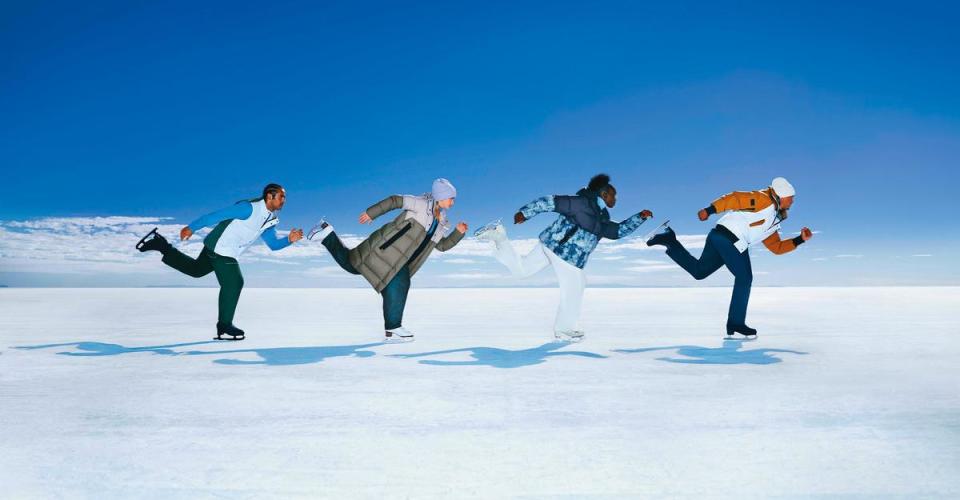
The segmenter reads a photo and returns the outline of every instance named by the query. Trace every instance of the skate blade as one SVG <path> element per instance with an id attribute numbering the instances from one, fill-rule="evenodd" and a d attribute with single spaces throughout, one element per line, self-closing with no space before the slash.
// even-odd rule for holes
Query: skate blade
<path id="1" fill-rule="evenodd" d="M 757 335 L 747 335 L 737 333 L 739 334 L 727 335 L 725 336 L 725 340 L 755 340 L 758 338 Z"/>
<path id="2" fill-rule="evenodd" d="M 645 236 L 643 237 L 642 241 L 646 242 L 650 240 L 654 236 L 664 228 L 668 226 L 670 220 L 668 219 L 655 228 Z"/>
<path id="3" fill-rule="evenodd" d="M 560 342 L 573 343 L 580 343 L 584 341 L 584 336 L 578 336 L 580 337 L 561 335 L 555 335 L 555 339 Z"/>
<path id="4" fill-rule="evenodd" d="M 393 336 L 391 337 L 384 337 L 383 343 L 390 344 L 396 344 L 409 343 L 414 342 L 414 337 L 399 337 Z"/>
<path id="5" fill-rule="evenodd" d="M 218 336 L 213 338 L 213 340 L 230 341 L 241 341 L 245 339 L 245 336 L 231 337 L 230 336 L 222 337 L 218 335 Z"/>
<path id="6" fill-rule="evenodd" d="M 157 234 L 157 227 L 154 227 L 149 233 L 139 240 L 139 241 L 135 246 L 135 250 L 143 251 L 142 248 L 145 244 L 148 239 L 152 236 Z"/>

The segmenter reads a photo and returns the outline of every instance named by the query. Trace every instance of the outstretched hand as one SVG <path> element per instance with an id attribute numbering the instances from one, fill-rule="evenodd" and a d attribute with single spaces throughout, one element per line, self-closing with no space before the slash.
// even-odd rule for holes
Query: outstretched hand
<path id="1" fill-rule="evenodd" d="M 465 234 L 468 228 L 468 225 L 464 222 L 459 222 L 456 227 L 457 231 L 458 231 L 463 234 Z"/>
<path id="2" fill-rule="evenodd" d="M 803 241 L 807 241 L 811 239 L 813 237 L 813 233 L 808 227 L 804 227 L 801 231 L 801 236 L 803 240 Z"/>
<path id="3" fill-rule="evenodd" d="M 648 219 L 652 217 L 653 217 L 653 212 L 647 209 L 645 209 L 640 212 L 641 219 Z"/>
<path id="4" fill-rule="evenodd" d="M 362 224 L 366 224 L 371 223 L 373 219 L 364 211 L 359 217 L 359 222 Z"/>
<path id="5" fill-rule="evenodd" d="M 180 237 L 182 242 L 188 239 L 192 236 L 193 232 L 192 231 L 189 227 L 183 227 L 180 232 Z"/>
<path id="6" fill-rule="evenodd" d="M 521 212 L 517 212 L 514 217 L 514 224 L 521 224 L 527 220 L 525 216 Z"/>
<path id="7" fill-rule="evenodd" d="M 292 229 L 288 235 L 288 239 L 291 244 L 303 239 L 303 229 Z"/>
<path id="8" fill-rule="evenodd" d="M 698 213 L 698 217 L 700 221 L 706 221 L 709 217 L 710 214 L 705 210 L 707 209 L 701 209 Z"/>

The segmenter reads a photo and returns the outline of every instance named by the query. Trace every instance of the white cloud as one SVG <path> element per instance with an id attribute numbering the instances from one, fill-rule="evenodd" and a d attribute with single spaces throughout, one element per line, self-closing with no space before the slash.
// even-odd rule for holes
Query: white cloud
<path id="1" fill-rule="evenodd" d="M 632 259 L 627 262 L 634 264 L 647 265 L 655 265 L 668 264 L 668 262 L 661 260 L 639 259 Z"/>
<path id="2" fill-rule="evenodd" d="M 326 278 L 331 277 L 337 277 L 349 274 L 338 266 L 334 265 L 332 266 L 326 266 L 312 267 L 305 270 L 302 274 L 307 276 L 316 277 L 322 277 Z"/>
<path id="3" fill-rule="evenodd" d="M 858 259 L 863 257 L 863 254 L 840 254 L 835 256 L 835 258 L 853 258 Z"/>
<path id="4" fill-rule="evenodd" d="M 455 273 L 445 274 L 441 275 L 441 278 L 458 279 L 473 279 L 482 280 L 503 279 L 506 277 L 500 274 L 490 273 L 474 272 L 476 273 Z"/>
<path id="5" fill-rule="evenodd" d="M 657 251 L 661 252 L 665 249 L 661 246 L 650 247 L 646 245 L 646 240 L 641 237 L 636 237 L 617 240 L 602 240 L 598 246 L 596 251 L 598 255 L 604 255 L 615 254 L 628 251 Z M 677 235 L 678 240 L 685 248 L 692 249 L 703 248 L 705 245 L 706 235 Z"/>
<path id="6" fill-rule="evenodd" d="M 440 262 L 451 264 L 477 264 L 481 262 L 478 260 L 466 258 L 451 258 L 449 259 L 444 259 Z"/>
<path id="7" fill-rule="evenodd" d="M 679 269 L 679 267 L 675 265 L 671 264 L 664 264 L 660 265 L 652 265 L 640 266 L 628 267 L 624 268 L 624 270 L 636 273 L 656 272 L 660 271 L 675 270 Z"/>
<path id="8" fill-rule="evenodd" d="M 45 218 L 23 221 L 0 221 L 0 270 L 11 272 L 60 273 L 79 274 L 110 272 L 133 272 L 152 273 L 161 270 L 153 260 L 135 250 L 134 246 L 141 237 L 155 227 L 170 238 L 177 234 L 181 226 L 170 223 L 170 218 L 150 217 L 112 217 Z M 178 245 L 184 248 L 200 251 L 200 243 L 192 241 Z"/>
<path id="9" fill-rule="evenodd" d="M 911 256 L 914 257 L 919 257 L 923 258 L 928 257 L 933 257 L 933 255 L 931 254 L 915 254 Z"/>
<path id="10" fill-rule="evenodd" d="M 0 272 L 72 277 L 70 282 L 91 283 L 104 278 L 127 280 L 130 286 L 150 284 L 157 280 L 176 279 L 167 266 L 161 265 L 158 253 L 138 253 L 133 246 L 145 234 L 154 227 L 184 253 L 196 257 L 202 250 L 202 239 L 210 230 L 201 230 L 186 242 L 177 241 L 182 222 L 165 217 L 106 216 L 102 217 L 55 217 L 13 221 L 0 221 Z M 242 264 L 256 264 L 244 270 L 248 278 L 278 273 L 306 286 L 324 286 L 363 285 L 362 279 L 346 273 L 335 264 L 327 251 L 319 242 L 305 240 L 276 253 L 261 243 L 255 244 L 239 258 Z M 494 244 L 466 237 L 456 248 L 444 253 L 436 252 L 421 274 L 428 283 L 438 279 L 453 279 L 463 286 L 488 286 L 492 284 L 534 286 L 553 283 L 555 279 L 549 270 L 527 279 L 512 278 L 493 258 Z M 637 284 L 640 275 L 680 269 L 675 264 L 648 252 L 663 248 L 648 248 L 641 237 L 602 241 L 593 257 L 596 263 L 588 268 L 614 267 L 609 280 L 601 277 L 598 281 L 624 285 Z M 536 238 L 520 238 L 511 241 L 518 254 L 526 256 L 540 241 Z M 705 235 L 680 235 L 679 240 L 691 249 L 704 247 Z M 348 249 L 357 246 L 366 235 L 344 234 L 339 236 Z M 597 283 L 591 274 L 591 283 Z"/>

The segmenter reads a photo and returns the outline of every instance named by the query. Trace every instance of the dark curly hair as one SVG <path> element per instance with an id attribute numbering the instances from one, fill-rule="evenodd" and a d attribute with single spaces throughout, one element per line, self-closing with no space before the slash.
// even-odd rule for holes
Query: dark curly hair
<path id="1" fill-rule="evenodd" d="M 601 173 L 591 178 L 587 187 L 589 190 L 599 192 L 607 189 L 610 185 L 610 176 L 603 173 Z"/>

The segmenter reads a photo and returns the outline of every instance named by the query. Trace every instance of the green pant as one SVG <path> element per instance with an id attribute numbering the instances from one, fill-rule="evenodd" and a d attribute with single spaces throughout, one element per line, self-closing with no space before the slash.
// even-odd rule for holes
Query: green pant
<path id="1" fill-rule="evenodd" d="M 219 255 L 205 246 L 200 255 L 195 259 L 190 257 L 175 248 L 171 248 L 164 253 L 162 262 L 171 267 L 187 275 L 198 278 L 208 275 L 211 271 L 214 272 L 220 285 L 218 321 L 225 324 L 232 324 L 238 302 L 244 282 L 237 260 L 233 258 Z"/>

